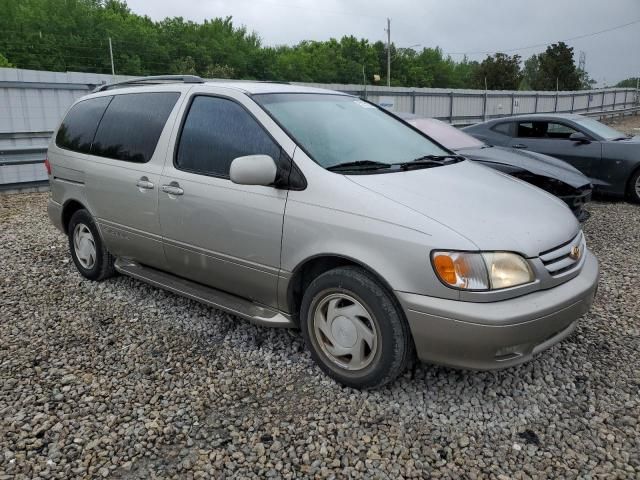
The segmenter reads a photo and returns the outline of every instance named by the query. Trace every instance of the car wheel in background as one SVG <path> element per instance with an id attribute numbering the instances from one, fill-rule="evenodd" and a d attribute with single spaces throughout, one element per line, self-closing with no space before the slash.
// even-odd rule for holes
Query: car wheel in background
<path id="1" fill-rule="evenodd" d="M 638 169 L 631 177 L 629 181 L 628 188 L 627 192 L 629 199 L 636 203 L 640 203 L 640 169 Z"/>
<path id="2" fill-rule="evenodd" d="M 300 316 L 302 334 L 313 358 L 323 371 L 340 383 L 353 388 L 373 388 L 381 386 L 393 380 L 405 370 L 414 353 L 413 341 L 405 318 L 392 294 L 372 275 L 363 269 L 356 267 L 340 267 L 324 273 L 311 282 L 304 294 Z"/>
<path id="3" fill-rule="evenodd" d="M 87 210 L 82 209 L 75 212 L 72 216 L 69 223 L 68 232 L 69 247 L 74 263 L 79 271 L 85 278 L 96 281 L 100 281 L 115 275 L 114 258 L 105 248 L 95 223 L 92 217 Z"/>

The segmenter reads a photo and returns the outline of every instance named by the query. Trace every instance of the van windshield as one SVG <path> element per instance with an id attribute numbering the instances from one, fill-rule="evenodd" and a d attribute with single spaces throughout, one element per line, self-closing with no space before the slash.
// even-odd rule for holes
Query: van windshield
<path id="1" fill-rule="evenodd" d="M 365 162 L 395 165 L 428 156 L 447 156 L 451 154 L 405 124 L 368 103 L 350 96 L 327 94 L 285 93 L 287 94 L 262 94 L 251 97 L 259 104 L 286 130 L 314 161 L 325 168 L 355 162 Z"/>

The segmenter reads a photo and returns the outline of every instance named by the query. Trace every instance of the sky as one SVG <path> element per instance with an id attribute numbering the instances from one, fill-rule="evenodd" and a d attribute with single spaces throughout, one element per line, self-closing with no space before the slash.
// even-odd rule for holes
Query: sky
<path id="1" fill-rule="evenodd" d="M 482 60 L 488 52 L 502 51 L 511 55 L 518 54 L 524 59 L 545 49 L 547 44 L 608 29 L 637 21 L 633 24 L 600 34 L 567 41 L 573 48 L 577 64 L 579 51 L 586 52 L 586 69 L 599 86 L 612 85 L 623 79 L 640 75 L 640 0 L 472 0 L 184 0 L 127 0 L 129 7 L 136 13 L 148 16 L 155 20 L 176 16 L 200 22 L 207 18 L 233 16 L 234 24 L 256 32 L 265 45 L 295 44 L 303 40 L 325 40 L 350 35 L 373 41 L 386 41 L 386 18 L 391 18 L 391 38 L 397 47 L 421 46 L 415 48 L 439 46 L 456 60 L 461 60 L 465 52 L 471 60 Z"/>

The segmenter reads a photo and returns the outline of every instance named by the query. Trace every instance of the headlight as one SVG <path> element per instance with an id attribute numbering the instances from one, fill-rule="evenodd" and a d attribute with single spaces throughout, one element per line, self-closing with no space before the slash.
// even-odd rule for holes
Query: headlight
<path id="1" fill-rule="evenodd" d="M 469 290 L 490 290 L 506 288 L 533 282 L 535 277 L 527 261 L 520 255 L 508 252 L 494 252 L 480 253 L 445 251 L 434 251 L 432 255 L 432 261 L 435 272 L 441 281 L 451 287 Z"/>

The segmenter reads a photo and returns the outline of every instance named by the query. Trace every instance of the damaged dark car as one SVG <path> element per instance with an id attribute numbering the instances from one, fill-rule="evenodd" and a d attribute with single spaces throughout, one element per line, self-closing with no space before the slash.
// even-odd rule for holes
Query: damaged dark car
<path id="1" fill-rule="evenodd" d="M 625 134 L 592 118 L 576 114 L 545 113 L 498 118 L 464 128 L 465 131 L 480 140 L 492 144 L 549 155 L 567 162 L 589 177 L 596 191 L 604 194 L 627 198 L 632 201 L 640 204 L 640 136 L 633 136 Z"/>
<path id="2" fill-rule="evenodd" d="M 445 147 L 458 153 L 469 159 L 518 178 L 542 189 L 550 193 L 564 201 L 572 211 L 579 221 L 584 222 L 590 215 L 584 207 L 590 201 L 592 193 L 592 185 L 588 177 L 564 161 L 545 155 L 529 151 L 525 152 L 509 148 L 491 146 L 456 128 L 439 120 L 430 118 L 423 118 L 410 114 L 398 114 L 401 118 Z"/>

